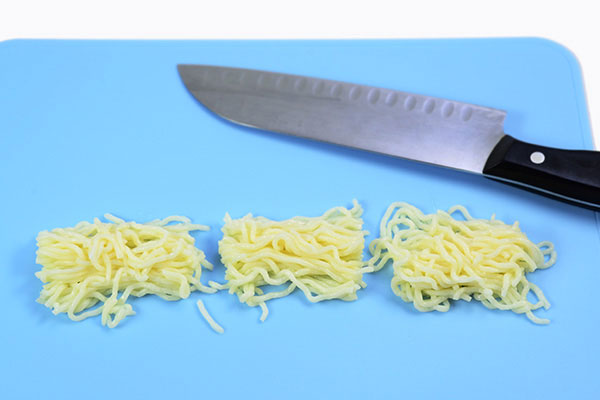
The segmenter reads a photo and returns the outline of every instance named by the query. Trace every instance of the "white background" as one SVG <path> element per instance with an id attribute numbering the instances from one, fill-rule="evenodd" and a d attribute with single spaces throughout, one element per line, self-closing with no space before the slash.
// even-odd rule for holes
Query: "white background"
<path id="1" fill-rule="evenodd" d="M 301 0 L 291 2 L 271 0 L 231 1 L 147 0 L 106 0 L 102 1 L 68 0 L 0 0 L 0 40 L 15 38 L 158 38 L 166 39 L 257 38 L 417 38 L 538 36 L 554 40 L 570 48 L 578 58 L 583 70 L 592 127 L 600 130 L 600 74 L 599 15 L 592 0 L 545 1 L 539 0 L 479 0 L 428 0 L 394 1 L 372 0 L 352 1 Z M 596 148 L 600 148 L 600 134 L 595 134 Z"/>

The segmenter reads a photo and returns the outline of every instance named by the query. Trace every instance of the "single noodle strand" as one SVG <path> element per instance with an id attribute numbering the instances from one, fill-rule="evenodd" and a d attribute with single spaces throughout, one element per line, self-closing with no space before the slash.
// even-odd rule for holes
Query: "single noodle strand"
<path id="1" fill-rule="evenodd" d="M 218 333 L 222 334 L 224 333 L 224 329 L 216 322 L 208 312 L 202 300 L 198 300 L 197 302 L 197 306 L 201 314 L 208 323 L 212 329 Z"/>

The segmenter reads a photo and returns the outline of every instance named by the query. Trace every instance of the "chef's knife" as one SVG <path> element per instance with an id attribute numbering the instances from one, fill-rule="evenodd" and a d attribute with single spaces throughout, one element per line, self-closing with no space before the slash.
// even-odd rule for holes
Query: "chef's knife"
<path id="1" fill-rule="evenodd" d="M 526 143 L 504 133 L 503 126 L 506 112 L 500 110 L 455 101 L 392 90 L 330 80 L 256 70 L 203 65 L 178 65 L 178 71 L 186 87 L 198 101 L 217 114 L 238 124 L 371 151 L 474 173 L 516 185 L 596 210 L 600 210 L 600 152 L 577 150 L 563 150 Z"/>

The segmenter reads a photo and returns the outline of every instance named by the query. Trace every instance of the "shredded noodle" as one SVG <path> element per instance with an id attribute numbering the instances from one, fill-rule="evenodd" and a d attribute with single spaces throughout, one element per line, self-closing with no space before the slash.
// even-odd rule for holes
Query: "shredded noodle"
<path id="1" fill-rule="evenodd" d="M 204 253 L 194 246 L 195 239 L 188 232 L 196 230 L 209 230 L 207 226 L 194 224 L 186 217 L 174 216 L 142 224 L 126 221 L 106 213 L 107 224 L 95 218 L 93 223 L 81 222 L 74 227 L 40 232 L 37 238 L 37 263 L 42 265 L 42 269 L 35 274 L 44 284 L 38 301 L 52 310 L 54 314 L 65 313 L 76 322 L 95 315 L 102 314 L 102 324 L 114 328 L 124 317 L 135 314 L 127 300 L 130 295 L 139 297 L 148 294 L 155 294 L 166 300 L 177 300 L 188 297 L 191 291 L 197 290 L 213 294 L 216 290 L 200 283 L 202 268 L 212 269 L 212 265 L 205 259 Z M 100 306 L 91 308 L 101 302 Z"/>
<path id="2" fill-rule="evenodd" d="M 367 286 L 362 280 L 364 269 L 362 257 L 366 232 L 362 230 L 362 208 L 355 200 L 352 210 L 342 207 L 332 208 L 319 217 L 296 217 L 283 221 L 274 221 L 261 217 L 254 217 L 250 214 L 238 219 L 232 219 L 227 213 L 222 231 L 224 235 L 219 244 L 221 259 L 226 268 L 226 285 L 209 282 L 212 287 L 219 289 L 229 289 L 229 293 L 235 293 L 240 301 L 251 306 L 258 306 L 262 309 L 261 321 L 265 320 L 268 314 L 267 301 L 275 298 L 284 297 L 299 288 L 312 303 L 330 299 L 356 300 L 356 291 Z M 260 288 L 265 285 L 288 285 L 285 289 L 266 293 Z"/>
<path id="3" fill-rule="evenodd" d="M 393 264 L 394 276 L 391 283 L 394 293 L 405 301 L 412 302 L 418 311 L 448 311 L 451 299 L 469 301 L 474 298 L 490 309 L 511 310 L 516 313 L 524 313 L 533 323 L 548 324 L 549 320 L 536 317 L 532 311 L 543 307 L 547 310 L 550 306 L 539 287 L 527 280 L 526 273 L 549 267 L 555 263 L 556 255 L 551 242 L 542 242 L 536 245 L 520 230 L 518 222 L 508 225 L 492 216 L 492 220 L 474 219 L 463 206 L 454 206 L 447 212 L 439 211 L 435 214 L 424 215 L 420 210 L 406 203 L 393 203 L 385 213 L 380 226 L 380 237 L 370 243 L 371 260 L 367 263 L 373 272 L 379 270 L 390 260 Z M 530 292 L 538 299 L 535 303 L 530 302 L 527 297 Z M 455 213 L 460 213 L 465 220 L 457 220 L 451 216 Z"/>
<path id="4" fill-rule="evenodd" d="M 220 334 L 224 333 L 224 329 L 215 321 L 209 313 L 201 299 L 197 301 L 197 306 L 201 314 L 213 330 Z"/>

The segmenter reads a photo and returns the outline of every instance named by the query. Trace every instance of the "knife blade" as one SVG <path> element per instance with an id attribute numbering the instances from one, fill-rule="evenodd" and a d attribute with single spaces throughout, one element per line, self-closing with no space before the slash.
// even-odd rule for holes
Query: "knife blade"
<path id="1" fill-rule="evenodd" d="M 177 69 L 185 86 L 199 102 L 220 116 L 238 124 L 379 153 L 478 174 L 518 186 L 596 210 L 600 209 L 600 153 L 593 151 L 556 149 L 522 142 L 504 132 L 505 111 L 451 100 L 382 88 L 318 78 L 265 71 L 206 65 L 192 65 L 180 64 Z"/>

